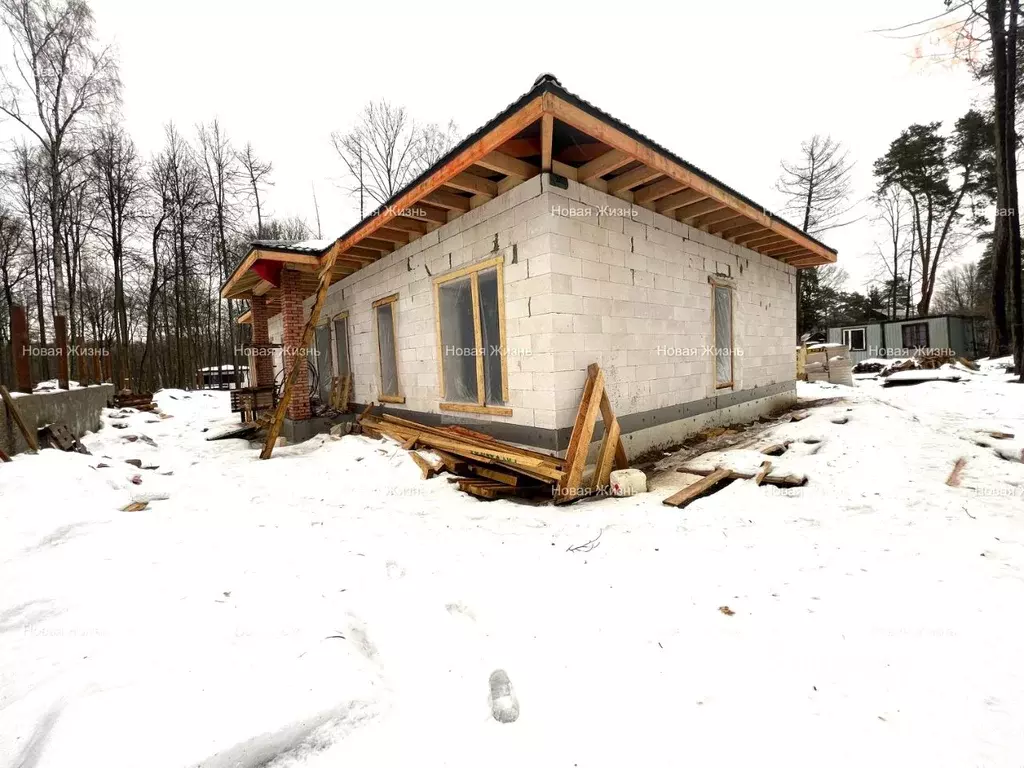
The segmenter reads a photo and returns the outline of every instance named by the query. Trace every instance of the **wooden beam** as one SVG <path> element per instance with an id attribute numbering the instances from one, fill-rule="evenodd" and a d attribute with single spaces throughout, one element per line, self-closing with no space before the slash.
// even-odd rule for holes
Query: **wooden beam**
<path id="1" fill-rule="evenodd" d="M 721 233 L 721 237 L 731 240 L 744 235 L 759 231 L 767 231 L 758 223 L 750 223 L 725 230 Z"/>
<path id="2" fill-rule="evenodd" d="M 262 260 L 280 262 L 292 264 L 302 264 L 314 266 L 318 266 L 320 262 L 319 257 L 315 255 L 306 253 L 289 253 L 259 249 L 257 249 L 258 259 Z"/>
<path id="3" fill-rule="evenodd" d="M 700 201 L 707 198 L 703 193 L 690 189 L 685 189 L 677 193 L 672 194 L 659 201 L 656 205 L 657 212 L 668 215 L 673 211 Z"/>
<path id="4" fill-rule="evenodd" d="M 23 420 L 22 416 L 5 386 L 0 385 L 0 397 L 5 405 L 8 413 L 11 416 L 18 427 L 26 443 L 31 450 L 35 451 L 39 450 L 35 432 L 31 431 Z"/>
<path id="5" fill-rule="evenodd" d="M 541 172 L 550 172 L 552 167 L 553 124 L 554 118 L 552 114 L 546 113 L 541 116 Z"/>
<path id="6" fill-rule="evenodd" d="M 785 257 L 790 257 L 796 255 L 800 255 L 807 254 L 807 250 L 800 246 L 797 245 L 782 249 L 768 250 L 763 251 L 764 254 L 776 259 L 785 260 Z"/>
<path id="7" fill-rule="evenodd" d="M 410 218 L 423 223 L 427 225 L 427 231 L 429 231 L 431 223 L 447 223 L 448 219 L 446 209 L 433 207 L 422 200 L 402 210 L 401 216 L 405 218 Z M 370 221 L 375 221 L 378 219 L 373 219 Z"/>
<path id="8" fill-rule="evenodd" d="M 543 110 L 550 112 L 561 121 L 582 131 L 593 138 L 630 155 L 646 165 L 724 204 L 767 228 L 803 245 L 829 262 L 836 262 L 836 254 L 793 227 L 780 221 L 702 176 L 673 160 L 633 137 L 552 93 L 545 93 Z"/>
<path id="9" fill-rule="evenodd" d="M 737 243 L 746 247 L 752 247 L 753 243 L 758 243 L 770 241 L 781 241 L 787 239 L 782 236 L 767 230 L 763 230 L 736 239 Z"/>
<path id="10" fill-rule="evenodd" d="M 517 176 L 524 179 L 537 175 L 541 171 L 538 167 L 498 151 L 492 151 L 476 160 L 475 164 L 487 169 L 510 176 Z"/>
<path id="11" fill-rule="evenodd" d="M 380 214 L 365 221 L 347 236 L 337 241 L 328 254 L 331 266 L 338 256 L 378 229 L 395 221 L 401 212 L 418 203 L 422 198 L 441 187 L 446 179 L 452 178 L 475 164 L 503 173 L 502 168 L 516 167 L 522 172 L 536 167 L 497 152 L 497 148 L 537 120 L 545 110 L 546 98 L 552 94 L 544 94 L 531 100 L 518 111 L 457 154 L 424 179 L 401 194 L 392 205 L 382 210 Z"/>
<path id="12" fill-rule="evenodd" d="M 390 229 L 399 230 L 409 232 L 418 235 L 426 233 L 428 229 L 424 223 L 415 219 L 401 216 L 391 220 L 386 226 Z"/>
<path id="13" fill-rule="evenodd" d="M 710 198 L 685 206 L 676 211 L 676 217 L 681 221 L 688 221 L 710 212 L 724 209 L 726 206 L 718 200 Z"/>
<path id="14" fill-rule="evenodd" d="M 423 202 L 448 210 L 453 210 L 467 213 L 470 209 L 470 204 L 469 199 L 463 196 L 441 190 L 437 190 L 423 197 Z"/>
<path id="15" fill-rule="evenodd" d="M 663 175 L 661 171 L 649 167 L 644 164 L 638 167 L 612 178 L 607 181 L 607 193 L 613 195 L 647 183 L 656 179 Z"/>
<path id="16" fill-rule="evenodd" d="M 767 246 L 779 243 L 779 244 L 787 242 L 787 239 L 780 235 L 772 234 L 758 237 L 741 243 L 746 247 L 753 249 L 762 249 Z"/>
<path id="17" fill-rule="evenodd" d="M 640 205 L 646 205 L 655 201 L 682 190 L 683 186 L 678 182 L 673 179 L 665 178 L 638 190 L 634 194 L 634 202 Z"/>
<path id="18" fill-rule="evenodd" d="M 366 259 L 370 261 L 374 261 L 381 257 L 381 252 L 360 246 L 353 246 L 346 252 L 345 256 L 352 256 L 353 258 Z"/>
<path id="19" fill-rule="evenodd" d="M 735 226 L 747 220 L 742 214 L 736 214 L 730 211 L 733 215 L 719 219 L 706 226 L 707 231 L 711 234 L 716 235 L 723 231 Z M 717 214 L 707 214 L 714 217 Z"/>
<path id="20" fill-rule="evenodd" d="M 381 228 L 374 234 L 379 238 L 393 243 L 397 245 L 404 245 L 408 243 L 413 239 L 411 233 L 389 228 Z"/>
<path id="21" fill-rule="evenodd" d="M 710 474 L 682 489 L 664 500 L 664 504 L 681 508 L 686 506 L 693 501 L 712 492 L 721 484 L 731 479 L 729 469 L 718 469 Z"/>
<path id="22" fill-rule="evenodd" d="M 615 171 L 633 161 L 632 157 L 620 150 L 612 150 L 577 168 L 577 175 L 578 181 L 585 184 L 594 179 Z"/>
<path id="23" fill-rule="evenodd" d="M 465 192 L 486 195 L 493 197 L 498 195 L 497 183 L 488 179 L 466 172 L 458 174 L 445 182 L 445 186 Z"/>

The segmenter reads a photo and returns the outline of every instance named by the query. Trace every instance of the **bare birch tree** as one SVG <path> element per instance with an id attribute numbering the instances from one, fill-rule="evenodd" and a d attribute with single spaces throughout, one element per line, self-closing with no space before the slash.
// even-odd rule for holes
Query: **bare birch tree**
<path id="1" fill-rule="evenodd" d="M 33 135 L 45 152 L 48 176 L 51 242 L 56 313 L 68 314 L 70 310 L 62 260 L 64 248 L 59 193 L 67 143 L 86 122 L 114 104 L 119 96 L 120 85 L 115 58 L 110 48 L 96 46 L 93 14 L 84 0 L 0 0 L 0 21 L 9 32 L 13 43 L 13 66 L 0 68 L 0 112 L 12 118 Z"/>

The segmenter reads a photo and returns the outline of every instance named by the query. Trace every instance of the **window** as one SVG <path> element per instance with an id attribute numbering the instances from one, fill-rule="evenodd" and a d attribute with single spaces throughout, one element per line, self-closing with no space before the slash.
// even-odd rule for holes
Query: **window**
<path id="1" fill-rule="evenodd" d="M 713 284 L 714 353 L 715 359 L 715 379 L 716 389 L 733 386 L 733 321 L 732 288 L 724 285 Z"/>
<path id="2" fill-rule="evenodd" d="M 865 334 L 865 328 L 855 328 L 853 329 L 844 329 L 842 333 L 843 344 L 851 351 L 863 351 L 866 349 Z"/>
<path id="3" fill-rule="evenodd" d="M 902 346 L 907 349 L 926 348 L 929 346 L 928 324 L 925 322 L 902 325 L 901 329 L 902 333 Z"/>
<path id="4" fill-rule="evenodd" d="M 438 278 L 434 280 L 436 321 L 439 349 L 441 409 L 511 415 L 511 409 L 501 406 L 507 399 L 507 371 L 505 365 L 504 328 L 503 257 L 497 257 Z"/>
<path id="5" fill-rule="evenodd" d="M 397 329 L 395 311 L 399 294 L 393 295 L 377 300 L 373 305 L 377 333 L 380 387 L 378 399 L 384 402 L 404 403 L 405 399 L 399 393 L 397 354 Z"/>
<path id="6" fill-rule="evenodd" d="M 330 326 L 326 323 L 316 328 L 314 334 L 314 346 L 313 353 L 317 375 L 317 391 L 321 403 L 328 403 L 330 398 L 332 379 L 330 349 Z"/>
<path id="7" fill-rule="evenodd" d="M 348 313 L 346 312 L 335 317 L 333 322 L 334 340 L 334 352 L 335 368 L 337 376 L 344 376 L 351 373 L 348 340 Z"/>

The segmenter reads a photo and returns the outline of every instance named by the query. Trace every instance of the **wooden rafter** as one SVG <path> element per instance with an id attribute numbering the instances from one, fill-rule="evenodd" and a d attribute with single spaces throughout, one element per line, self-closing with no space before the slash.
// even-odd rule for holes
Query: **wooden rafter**
<path id="1" fill-rule="evenodd" d="M 577 178 L 579 182 L 586 183 L 592 180 L 613 172 L 633 161 L 632 157 L 618 150 L 612 150 L 577 168 Z"/>
<path id="2" fill-rule="evenodd" d="M 705 199 L 705 195 L 697 191 L 690 189 L 686 189 L 670 195 L 657 202 L 656 207 L 656 211 L 665 215 L 669 215 L 674 211 L 685 206 L 691 205 Z"/>
<path id="3" fill-rule="evenodd" d="M 720 210 L 726 207 L 722 202 L 712 199 L 705 199 L 681 208 L 676 211 L 676 217 L 681 221 L 687 222 L 700 216 L 710 212 Z"/>
<path id="4" fill-rule="evenodd" d="M 698 228 L 704 228 L 719 222 L 733 220 L 739 216 L 734 210 L 727 208 L 719 209 L 690 219 L 689 223 Z"/>
<path id="5" fill-rule="evenodd" d="M 749 234 L 760 231 L 765 231 L 761 225 L 757 223 L 747 223 L 724 230 L 720 235 L 723 239 L 732 240 L 743 235 Z"/>
<path id="6" fill-rule="evenodd" d="M 826 262 L 835 262 L 836 254 L 798 230 L 772 217 L 762 210 L 654 149 L 632 136 L 552 93 L 545 93 L 544 98 L 544 111 L 552 113 L 558 120 L 587 134 L 592 138 L 635 158 L 649 167 L 714 199 L 772 230 L 806 247 Z"/>
<path id="7" fill-rule="evenodd" d="M 553 124 L 555 119 L 550 113 L 544 113 L 541 118 L 541 172 L 550 172 L 552 167 Z"/>
<path id="8" fill-rule="evenodd" d="M 722 232 L 748 221 L 742 214 L 726 219 L 720 220 L 707 227 L 707 231 L 713 235 L 720 236 Z"/>
<path id="9" fill-rule="evenodd" d="M 646 205 L 678 192 L 683 189 L 682 185 L 673 179 L 665 178 L 635 191 L 634 196 L 634 202 L 640 205 Z"/>
<path id="10" fill-rule="evenodd" d="M 447 210 L 466 212 L 470 210 L 470 201 L 466 197 L 439 189 L 434 191 L 422 198 L 422 202 Z"/>
<path id="11" fill-rule="evenodd" d="M 645 164 L 607 180 L 607 190 L 609 194 L 615 194 L 630 190 L 635 187 L 645 184 L 662 176 L 662 172 L 652 169 Z"/>
<path id="12" fill-rule="evenodd" d="M 490 170 L 510 176 L 515 176 L 527 180 L 541 172 L 538 167 L 498 151 L 492 151 L 475 161 L 477 165 Z"/>
<path id="13" fill-rule="evenodd" d="M 498 192 L 498 186 L 496 182 L 490 180 L 474 174 L 464 172 L 459 174 L 445 182 L 445 186 L 465 192 L 476 194 L 487 195 L 491 197 L 497 196 Z"/>
<path id="14" fill-rule="evenodd" d="M 409 243 L 413 238 L 409 232 L 388 228 L 381 228 L 374 234 L 379 238 L 400 246 Z"/>

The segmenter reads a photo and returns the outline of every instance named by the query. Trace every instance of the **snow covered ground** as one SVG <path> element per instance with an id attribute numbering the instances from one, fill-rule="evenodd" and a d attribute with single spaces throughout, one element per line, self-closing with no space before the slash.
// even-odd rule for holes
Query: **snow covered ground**
<path id="1" fill-rule="evenodd" d="M 856 386 L 800 385 L 811 416 L 773 425 L 758 441 L 795 441 L 778 461 L 810 478 L 805 488 L 781 489 L 740 481 L 679 511 L 660 502 L 688 478 L 671 470 L 657 474 L 643 497 L 586 501 L 566 508 L 474 500 L 438 478 L 424 483 L 412 461 L 396 445 L 353 436 L 285 447 L 264 463 L 244 440 L 206 442 L 207 435 L 236 423 L 224 393 L 159 392 L 157 401 L 169 418 L 107 411 L 104 430 L 85 439 L 92 456 L 47 451 L 0 466 L 0 767 L 132 767 L 518 766 L 731 765 L 850 766 L 1019 766 L 1024 750 L 1024 677 L 1018 614 L 1024 602 L 1024 464 L 1009 460 L 1024 448 L 1024 388 L 991 369 L 961 380 L 882 389 L 874 379 Z M 507 671 L 521 710 L 516 722 L 502 725 L 490 717 L 488 678 L 498 668 Z M 944 484 L 959 457 L 966 458 L 959 489 Z M 119 511 L 133 499 L 155 499 L 141 512 Z"/>

